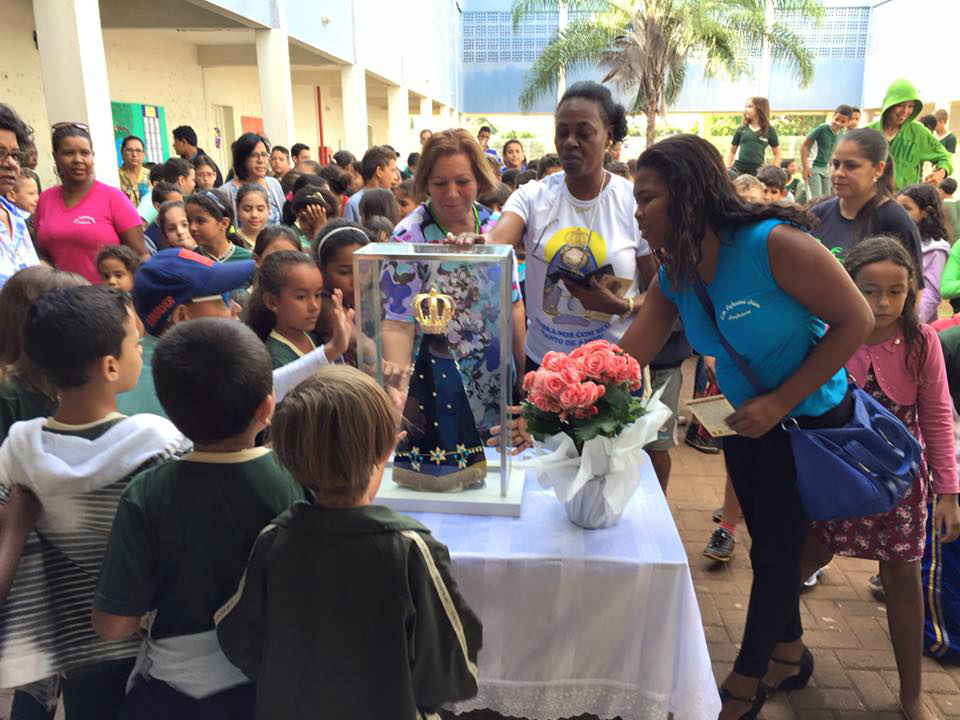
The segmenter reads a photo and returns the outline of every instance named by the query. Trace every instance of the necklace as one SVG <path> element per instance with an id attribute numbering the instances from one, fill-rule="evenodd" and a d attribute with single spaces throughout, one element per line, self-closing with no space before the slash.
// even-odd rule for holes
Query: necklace
<path id="1" fill-rule="evenodd" d="M 426 208 L 430 215 L 433 221 L 437 226 L 445 237 L 449 232 L 440 221 L 432 209 L 432 203 L 427 203 Z M 472 206 L 472 211 L 474 223 L 474 233 L 479 234 L 481 230 L 477 206 L 474 202 Z"/>
<path id="2" fill-rule="evenodd" d="M 565 248 L 561 257 L 561 262 L 571 270 L 580 272 L 588 260 L 589 249 L 598 212 L 600 203 L 600 197 L 609 180 L 610 174 L 604 170 L 604 177 L 599 191 L 593 201 L 592 214 L 586 233 L 578 231 L 577 245 Z M 575 211 L 582 212 L 579 208 L 574 207 Z"/>

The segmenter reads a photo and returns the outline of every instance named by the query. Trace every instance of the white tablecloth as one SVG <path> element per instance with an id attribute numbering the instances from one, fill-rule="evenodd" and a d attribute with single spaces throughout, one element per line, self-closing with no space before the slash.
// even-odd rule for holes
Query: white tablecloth
<path id="1" fill-rule="evenodd" d="M 676 720 L 715 720 L 721 708 L 685 552 L 649 461 L 642 467 L 643 480 L 618 526 L 604 530 L 583 530 L 571 524 L 552 492 L 541 489 L 533 475 L 528 472 L 521 518 L 414 513 L 451 551 L 454 574 L 462 593 L 483 622 L 483 647 L 479 655 L 479 696 L 452 709 L 457 713 L 485 707 L 505 715 L 547 720 L 587 713 L 626 720 L 665 719 L 669 710 Z"/>

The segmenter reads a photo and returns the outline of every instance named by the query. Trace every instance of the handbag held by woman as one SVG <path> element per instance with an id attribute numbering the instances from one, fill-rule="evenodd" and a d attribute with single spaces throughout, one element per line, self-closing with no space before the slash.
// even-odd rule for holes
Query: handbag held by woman
<path id="1" fill-rule="evenodd" d="M 888 512 L 896 505 L 912 483 L 919 464 L 922 450 L 918 441 L 899 419 L 853 383 L 848 390 L 852 407 L 849 419 L 839 428 L 803 428 L 795 418 L 785 418 L 780 426 L 789 433 L 796 469 L 796 485 L 807 515 L 814 520 L 836 520 Z M 758 395 L 768 394 L 764 384 L 742 356 L 729 344 L 717 325 L 714 306 L 699 276 L 694 289 L 708 317 L 713 321 L 721 345 Z"/>

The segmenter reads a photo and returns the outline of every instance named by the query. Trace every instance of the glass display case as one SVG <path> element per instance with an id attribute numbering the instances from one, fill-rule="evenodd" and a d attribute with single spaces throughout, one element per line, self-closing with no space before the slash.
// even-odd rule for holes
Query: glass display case
<path id="1" fill-rule="evenodd" d="M 479 514 L 519 515 L 524 473 L 513 468 L 506 434 L 497 435 L 497 444 L 490 447 L 491 428 L 509 423 L 507 407 L 512 404 L 516 374 L 514 370 L 512 304 L 519 296 L 512 248 L 497 245 L 464 247 L 433 244 L 374 243 L 354 251 L 354 274 L 358 367 L 376 378 L 403 411 L 405 438 L 401 440 L 386 470 L 377 501 L 398 510 Z"/>

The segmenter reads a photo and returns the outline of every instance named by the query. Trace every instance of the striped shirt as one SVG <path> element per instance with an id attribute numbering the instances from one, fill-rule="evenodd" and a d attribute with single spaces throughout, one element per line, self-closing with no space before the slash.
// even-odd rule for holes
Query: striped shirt
<path id="1" fill-rule="evenodd" d="M 100 474 L 108 484 L 81 494 L 40 495 L 43 512 L 23 551 L 14 581 L 6 600 L 0 607 L 0 687 L 13 687 L 86 665 L 136 656 L 140 643 L 139 638 L 120 641 L 104 641 L 94 632 L 91 621 L 94 592 L 118 502 L 131 477 L 141 470 L 166 461 L 185 450 L 182 445 L 166 443 L 157 447 L 157 452 L 131 473 L 110 482 L 109 474 L 116 464 L 110 463 L 103 466 Z M 94 440 L 125 419 L 118 413 L 100 422 L 86 426 L 67 426 L 47 420 L 42 432 Z"/>

